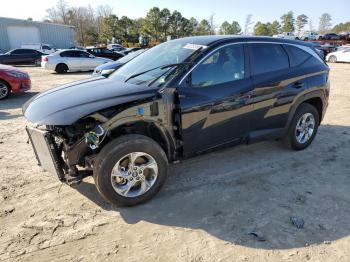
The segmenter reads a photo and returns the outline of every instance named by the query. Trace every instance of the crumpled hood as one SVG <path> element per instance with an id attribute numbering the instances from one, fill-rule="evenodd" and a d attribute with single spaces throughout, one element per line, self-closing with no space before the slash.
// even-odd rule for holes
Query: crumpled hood
<path id="1" fill-rule="evenodd" d="M 39 94 L 30 99 L 22 108 L 24 115 L 30 122 L 41 125 L 71 125 L 79 119 L 90 114 L 102 109 L 121 104 L 153 96 L 157 93 L 157 89 L 145 86 L 135 85 L 118 81 L 102 77 L 97 77 L 75 82 L 58 87 Z"/>

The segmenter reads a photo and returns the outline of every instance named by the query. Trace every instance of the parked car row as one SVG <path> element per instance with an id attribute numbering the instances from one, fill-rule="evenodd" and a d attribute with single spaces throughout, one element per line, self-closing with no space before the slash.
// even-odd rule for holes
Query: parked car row
<path id="1" fill-rule="evenodd" d="M 134 58 L 147 50 L 148 49 L 142 49 L 129 53 L 125 56 L 116 61 L 103 64 L 95 68 L 94 73 L 93 71 L 93 76 L 98 76 L 102 75 L 103 76 L 107 76 L 109 75 Z"/>
<path id="2" fill-rule="evenodd" d="M 50 55 L 46 55 L 38 51 L 30 49 L 16 49 L 9 52 L 3 57 L 0 56 L 0 63 L 16 64 L 28 64 L 32 63 L 36 64 L 40 63 L 43 68 L 61 73 L 80 71 L 90 71 L 94 69 L 93 76 L 107 76 L 112 73 L 126 63 L 145 51 L 147 49 L 142 49 L 135 51 L 130 50 L 127 55 L 123 56 L 117 61 L 101 57 L 97 57 L 84 50 L 76 49 L 60 50 Z M 31 88 L 30 76 L 22 70 L 5 64 L 0 64 L 0 100 L 7 98 L 12 93 L 25 92 Z"/>

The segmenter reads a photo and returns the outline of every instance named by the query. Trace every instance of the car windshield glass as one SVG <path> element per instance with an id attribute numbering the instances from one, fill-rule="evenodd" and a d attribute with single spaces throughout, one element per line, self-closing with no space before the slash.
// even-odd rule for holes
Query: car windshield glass
<path id="1" fill-rule="evenodd" d="M 163 67 L 172 64 L 180 64 L 188 59 L 198 50 L 205 46 L 188 43 L 187 39 L 180 39 L 163 43 L 150 49 L 133 59 L 110 76 L 120 81 L 124 81 L 130 78 L 128 82 L 138 85 L 147 85 L 151 83 L 156 86 L 162 85 L 166 82 L 167 76 L 165 73 L 172 71 L 170 67 Z M 133 75 L 135 77 L 129 78 Z M 152 80 L 159 79 L 156 81 Z"/>
<path id="2" fill-rule="evenodd" d="M 147 50 L 137 50 L 139 51 L 132 52 L 125 56 L 119 59 L 118 60 L 118 64 L 119 62 L 124 64 L 125 63 L 129 62 L 129 61 L 142 53 L 146 51 Z"/>

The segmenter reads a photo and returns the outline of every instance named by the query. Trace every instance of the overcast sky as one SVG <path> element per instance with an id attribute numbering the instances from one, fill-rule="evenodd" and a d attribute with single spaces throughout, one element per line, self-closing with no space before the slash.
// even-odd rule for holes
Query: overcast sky
<path id="1" fill-rule="evenodd" d="M 167 7 L 170 11 L 177 10 L 181 12 L 183 16 L 188 17 L 193 16 L 199 20 L 208 17 L 214 13 L 215 24 L 219 25 L 226 20 L 228 21 L 237 20 L 243 28 L 246 15 L 252 13 L 254 22 L 260 21 L 265 22 L 271 21 L 275 19 L 279 20 L 282 14 L 292 10 L 296 16 L 303 13 L 312 19 L 314 28 L 318 28 L 318 21 L 321 14 L 325 12 L 330 13 L 333 19 L 333 25 L 342 22 L 350 21 L 350 0 L 290 0 L 288 1 L 282 0 L 185 0 L 85 0 L 71 0 L 66 2 L 71 6 L 86 6 L 90 4 L 93 8 L 99 5 L 110 5 L 118 16 L 126 15 L 132 18 L 136 18 L 145 16 L 148 10 L 155 5 L 161 8 Z M 0 16 L 27 19 L 29 16 L 35 20 L 43 20 L 46 16 L 46 10 L 56 4 L 56 0 L 1 0 L 0 9 Z"/>

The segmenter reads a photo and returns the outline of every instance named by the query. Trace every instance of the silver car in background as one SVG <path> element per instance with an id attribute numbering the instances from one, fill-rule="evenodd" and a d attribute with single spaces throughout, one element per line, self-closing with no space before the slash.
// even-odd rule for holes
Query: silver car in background
<path id="1" fill-rule="evenodd" d="M 105 58 L 97 57 L 85 51 L 81 50 L 74 50 L 68 49 L 70 50 L 61 50 L 54 53 L 46 56 L 42 56 L 41 66 L 46 69 L 54 71 L 58 73 L 62 73 L 78 71 L 91 71 L 98 66 L 105 63 L 113 61 L 113 60 Z"/>

